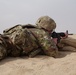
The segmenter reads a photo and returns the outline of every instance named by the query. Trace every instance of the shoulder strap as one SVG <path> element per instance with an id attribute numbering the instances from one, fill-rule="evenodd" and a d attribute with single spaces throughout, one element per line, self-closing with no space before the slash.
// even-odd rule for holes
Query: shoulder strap
<path id="1" fill-rule="evenodd" d="M 18 29 L 21 29 L 22 27 L 22 25 L 16 25 L 8 29 L 6 29 L 2 32 L 4 33 L 8 33 L 11 32 L 11 33 Z"/>
<path id="2" fill-rule="evenodd" d="M 38 28 L 36 26 L 31 24 L 26 24 L 28 25 L 22 25 L 23 28 Z"/>

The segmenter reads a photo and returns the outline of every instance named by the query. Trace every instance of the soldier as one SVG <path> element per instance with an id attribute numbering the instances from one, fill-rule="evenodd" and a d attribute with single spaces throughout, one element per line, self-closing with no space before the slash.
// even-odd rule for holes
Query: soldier
<path id="1" fill-rule="evenodd" d="M 3 36 L 2 38 L 3 40 L 1 42 L 5 41 L 5 45 L 4 44 L 1 46 L 0 47 L 1 48 L 0 51 L 0 59 L 2 59 L 9 55 L 9 56 L 13 56 L 28 55 L 30 57 L 34 57 L 36 55 L 40 52 L 42 52 L 47 55 L 49 56 L 56 57 L 58 54 L 58 50 L 55 43 L 54 42 L 50 37 L 49 32 L 56 28 L 56 24 L 54 20 L 51 18 L 47 16 L 42 16 L 44 17 L 40 17 L 37 21 L 36 23 L 37 27 L 36 26 L 28 25 L 17 25 L 9 29 L 5 30 L 4 29 L 3 35 L 7 37 L 8 38 L 6 42 L 6 39 L 3 39 Z M 4 48 L 4 53 L 2 52 L 3 50 Z M 8 46 L 5 46 L 6 44 Z"/>

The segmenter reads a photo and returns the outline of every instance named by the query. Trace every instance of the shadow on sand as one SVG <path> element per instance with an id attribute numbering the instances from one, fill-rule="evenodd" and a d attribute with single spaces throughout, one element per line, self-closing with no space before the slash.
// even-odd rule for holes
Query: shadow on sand
<path id="1" fill-rule="evenodd" d="M 2 65 L 9 62 L 18 60 L 22 59 L 20 60 L 26 60 L 30 58 L 27 56 L 22 56 L 20 57 L 7 57 L 4 59 L 0 61 L 0 65 Z M 70 53 L 75 53 L 73 52 L 63 51 L 59 51 L 59 54 L 55 59 L 63 58 L 66 57 L 66 56 L 72 54 Z M 49 59 L 51 57 L 44 55 L 38 55 L 34 57 L 36 59 Z M 53 58 L 52 56 L 51 58 Z M 32 59 L 33 59 L 34 58 L 32 58 Z"/>

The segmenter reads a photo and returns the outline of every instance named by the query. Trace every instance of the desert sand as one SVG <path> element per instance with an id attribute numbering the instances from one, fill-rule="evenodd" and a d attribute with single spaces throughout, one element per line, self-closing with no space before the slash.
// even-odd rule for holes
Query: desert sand
<path id="1" fill-rule="evenodd" d="M 47 56 L 43 55 L 45 56 L 41 55 L 39 55 L 33 58 L 24 57 L 20 57 L 12 58 L 14 57 L 9 57 L 1 61 L 0 62 L 0 75 L 76 75 L 76 52 L 72 52 L 64 51 L 66 52 L 61 51 L 61 52 L 58 53 L 60 54 L 58 58 L 55 58 Z M 69 37 L 76 38 L 76 35 L 72 35 Z"/>

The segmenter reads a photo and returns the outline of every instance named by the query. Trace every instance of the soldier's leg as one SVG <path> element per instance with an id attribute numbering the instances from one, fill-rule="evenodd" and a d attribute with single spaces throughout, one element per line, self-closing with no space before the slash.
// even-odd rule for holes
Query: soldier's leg
<path id="1" fill-rule="evenodd" d="M 34 57 L 42 51 L 41 49 L 37 49 L 33 50 L 33 51 L 29 53 L 29 57 Z"/>
<path id="2" fill-rule="evenodd" d="M 14 45 L 10 53 L 9 54 L 10 56 L 15 57 L 19 57 L 21 55 L 22 51 L 19 47 L 15 46 Z"/>
<path id="3" fill-rule="evenodd" d="M 6 52 L 5 46 L 4 48 L 1 44 L 0 47 L 0 60 L 4 59 L 7 55 L 7 50 Z"/>
<path id="4" fill-rule="evenodd" d="M 13 42 L 16 47 L 14 50 L 13 49 L 11 53 L 13 57 L 14 56 L 26 55 L 33 50 L 38 48 L 38 45 L 36 44 L 36 40 L 29 30 L 27 29 L 21 29 L 23 30 L 19 30 L 14 34 L 16 35 L 12 38 L 14 39 Z"/>

